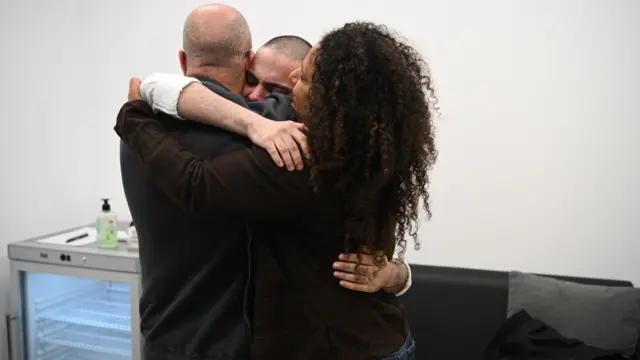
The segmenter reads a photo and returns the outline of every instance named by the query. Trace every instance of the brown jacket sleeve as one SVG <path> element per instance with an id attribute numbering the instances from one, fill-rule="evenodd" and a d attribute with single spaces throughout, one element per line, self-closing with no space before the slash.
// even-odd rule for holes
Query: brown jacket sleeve
<path id="1" fill-rule="evenodd" d="M 144 101 L 133 101 L 125 104 L 119 112 L 115 130 L 146 171 L 152 181 L 174 202 L 190 212 L 210 218 L 232 218 L 236 220 L 268 220 L 292 218 L 303 216 L 313 194 L 308 182 L 308 171 L 291 172 L 276 166 L 265 150 L 255 147 L 236 151 L 219 157 L 206 159 L 198 156 L 185 149 L 179 141 L 166 131 L 166 125 L 154 115 L 150 107 Z"/>

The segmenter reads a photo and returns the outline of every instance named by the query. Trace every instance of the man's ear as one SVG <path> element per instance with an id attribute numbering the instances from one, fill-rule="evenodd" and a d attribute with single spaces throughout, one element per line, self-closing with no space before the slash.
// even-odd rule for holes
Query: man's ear
<path id="1" fill-rule="evenodd" d="M 187 57 L 185 52 L 182 49 L 178 51 L 180 65 L 184 76 L 187 72 Z"/>
<path id="2" fill-rule="evenodd" d="M 251 50 L 247 52 L 247 60 L 245 66 L 245 71 L 249 70 L 252 67 L 254 59 L 255 53 Z"/>

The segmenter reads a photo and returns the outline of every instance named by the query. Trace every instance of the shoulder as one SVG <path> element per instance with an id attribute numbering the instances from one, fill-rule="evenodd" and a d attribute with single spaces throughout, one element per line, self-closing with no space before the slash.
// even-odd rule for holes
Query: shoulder
<path id="1" fill-rule="evenodd" d="M 239 105 L 244 107 L 248 107 L 247 101 L 241 95 L 232 92 L 226 87 L 214 79 L 208 79 L 204 78 L 204 79 L 199 78 L 202 84 L 210 90 L 218 95 Z"/>
<path id="2" fill-rule="evenodd" d="M 278 93 L 272 93 L 262 101 L 250 101 L 248 104 L 250 109 L 260 114 L 264 117 L 274 120 L 288 120 L 296 118 L 292 105 L 292 101 L 289 96 Z"/>

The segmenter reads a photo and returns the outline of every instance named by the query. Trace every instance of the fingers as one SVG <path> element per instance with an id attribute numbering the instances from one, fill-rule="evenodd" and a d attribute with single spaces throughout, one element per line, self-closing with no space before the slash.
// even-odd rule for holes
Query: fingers
<path id="1" fill-rule="evenodd" d="M 289 121 L 288 120 L 287 125 L 283 132 L 275 142 L 280 155 L 284 162 L 286 167 L 289 171 L 298 170 L 302 170 L 304 167 L 303 155 L 301 154 L 299 144 L 305 148 L 308 148 L 305 136 L 300 129 L 301 128 L 301 124 Z"/>
<path id="2" fill-rule="evenodd" d="M 280 167 L 284 166 L 284 161 L 280 155 L 280 154 L 276 147 L 275 143 L 272 140 L 271 143 L 270 141 L 266 147 L 265 145 L 265 149 L 271 157 L 272 159 L 278 167 Z"/>
<path id="3" fill-rule="evenodd" d="M 294 132 L 293 136 L 296 141 L 299 145 L 305 157 L 309 158 L 311 153 L 308 145 L 307 138 L 305 133 L 308 132 L 308 128 L 305 124 L 301 123 L 293 123 L 295 124 L 298 131 Z"/>
<path id="4" fill-rule="evenodd" d="M 355 291 L 370 293 L 376 292 L 378 290 L 374 287 L 369 285 L 354 283 L 346 281 L 340 281 L 338 284 L 344 288 Z"/>
<path id="5" fill-rule="evenodd" d="M 302 124 L 291 121 L 278 122 L 272 121 L 267 123 L 258 133 L 259 136 L 252 136 L 251 139 L 257 145 L 265 148 L 278 167 L 285 167 L 290 171 L 304 169 L 304 157 L 308 157 L 310 153 L 307 142 L 307 138 L 304 133 L 306 126 Z"/>
<path id="6" fill-rule="evenodd" d="M 129 83 L 128 100 L 131 101 L 135 100 L 139 100 L 141 99 L 140 88 L 142 81 L 141 79 L 134 77 L 130 79 Z"/>
<path id="7" fill-rule="evenodd" d="M 381 268 L 375 265 L 368 265 L 358 262 L 358 254 L 342 254 L 340 258 L 350 258 L 355 261 L 351 262 L 343 261 L 338 261 L 333 264 L 334 271 L 333 276 L 340 280 L 340 286 L 355 291 L 372 293 L 378 291 L 380 288 L 380 279 L 377 278 Z M 371 257 L 367 261 L 373 262 L 375 258 L 373 255 L 362 255 L 362 257 Z"/>
<path id="8" fill-rule="evenodd" d="M 339 272 L 334 272 L 334 277 L 338 278 L 338 279 L 353 283 L 366 284 L 370 283 L 368 278 L 364 276 L 351 273 Z"/>
<path id="9" fill-rule="evenodd" d="M 379 270 L 378 266 L 364 265 L 356 263 L 346 262 L 339 262 L 341 261 L 333 263 L 333 268 L 342 272 L 351 273 L 365 276 L 366 277 L 374 277 Z"/>
<path id="10" fill-rule="evenodd" d="M 340 254 L 338 259 L 345 262 L 358 263 L 365 265 L 371 265 L 375 264 L 376 256 L 368 254 L 358 254 L 352 253 L 350 254 Z"/>
<path id="11" fill-rule="evenodd" d="M 297 169 L 302 170 L 304 166 L 303 159 L 302 155 L 308 156 L 309 151 L 306 136 L 303 131 L 307 127 L 303 124 L 291 121 L 286 121 L 289 126 L 287 135 L 284 139 L 288 147 Z M 300 151 L 302 148 L 302 154 Z"/>
<path id="12" fill-rule="evenodd" d="M 370 278 L 364 275 L 360 275 L 351 273 L 336 271 L 334 273 L 334 277 L 340 279 L 339 285 L 343 287 L 354 291 L 367 292 L 369 293 L 376 292 L 378 289 Z M 354 264 L 348 264 L 351 265 L 356 265 Z"/>
<path id="13" fill-rule="evenodd" d="M 302 153 L 301 155 L 300 149 L 296 141 L 295 141 L 293 137 L 289 137 L 285 139 L 285 140 L 290 151 L 290 155 L 293 161 L 295 169 L 300 170 L 302 170 L 304 166 L 303 157 Z"/>
<path id="14" fill-rule="evenodd" d="M 292 149 L 290 149 L 287 141 L 286 136 L 278 138 L 275 142 L 277 149 L 281 157 L 284 162 L 285 167 L 290 171 L 294 170 L 296 166 L 294 161 L 292 157 Z M 297 147 L 297 145 L 294 146 Z"/>
<path id="15" fill-rule="evenodd" d="M 307 142 L 307 138 L 305 134 L 301 131 L 297 131 L 292 135 L 294 140 L 299 146 L 305 158 L 310 158 L 310 150 Z"/>
<path id="16" fill-rule="evenodd" d="M 287 164 L 287 168 L 291 171 L 295 169 L 302 170 L 304 166 L 303 158 L 299 148 L 298 143 L 294 138 L 295 134 L 288 134 L 284 135 L 281 139 L 280 145 L 282 146 L 278 148 L 286 163 L 287 159 L 281 151 L 287 152 L 292 162 L 291 164 Z"/>

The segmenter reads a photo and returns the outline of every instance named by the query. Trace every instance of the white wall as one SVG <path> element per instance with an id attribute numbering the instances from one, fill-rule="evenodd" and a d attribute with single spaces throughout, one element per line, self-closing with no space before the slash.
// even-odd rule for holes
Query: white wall
<path id="1" fill-rule="evenodd" d="M 440 95 L 443 118 L 438 125 L 441 156 L 433 177 L 433 220 L 421 227 L 422 250 L 407 254 L 413 262 L 497 269 L 507 269 L 629 279 L 640 284 L 640 225 L 635 223 L 640 209 L 640 143 L 634 141 L 640 130 L 640 119 L 634 105 L 640 94 L 640 22 L 640 3 L 633 0 L 574 0 L 552 1 L 472 0 L 384 1 L 329 0 L 314 2 L 235 0 L 231 3 L 245 14 L 253 28 L 255 46 L 281 33 L 296 33 L 314 42 L 328 29 L 354 19 L 383 22 L 403 33 L 429 58 Z M 178 72 L 176 51 L 180 48 L 182 22 L 187 13 L 202 1 L 179 1 L 13 0 L 0 3 L 0 43 L 2 51 L 0 110 L 3 130 L 0 153 L 3 238 L 0 242 L 0 291 L 7 291 L 6 243 L 94 220 L 100 197 L 112 196 L 115 210 L 125 217 L 129 217 L 120 183 L 117 138 L 111 129 L 118 109 L 126 97 L 128 77 L 158 71 Z"/>

